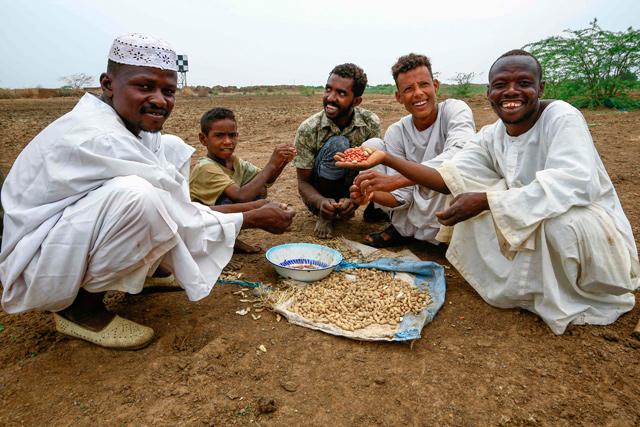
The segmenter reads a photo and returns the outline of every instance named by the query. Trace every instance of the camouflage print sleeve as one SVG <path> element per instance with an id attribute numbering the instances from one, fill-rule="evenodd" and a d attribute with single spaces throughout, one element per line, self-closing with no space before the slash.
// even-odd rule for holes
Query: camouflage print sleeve
<path id="1" fill-rule="evenodd" d="M 374 113 L 372 113 L 372 117 L 370 130 L 371 134 L 367 137 L 367 139 L 374 138 L 381 138 L 380 121 L 379 117 Z"/>
<path id="2" fill-rule="evenodd" d="M 312 169 L 314 164 L 315 156 L 315 143 L 312 132 L 309 129 L 305 128 L 301 125 L 296 132 L 295 140 L 295 144 L 297 151 L 297 155 L 292 163 L 296 168 L 303 169 Z"/>

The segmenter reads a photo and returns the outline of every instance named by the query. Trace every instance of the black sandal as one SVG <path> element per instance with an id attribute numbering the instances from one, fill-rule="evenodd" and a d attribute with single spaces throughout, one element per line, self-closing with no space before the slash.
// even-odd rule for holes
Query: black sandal
<path id="1" fill-rule="evenodd" d="M 373 202 L 369 202 L 365 209 L 363 213 L 363 218 L 364 222 L 370 223 L 384 221 L 389 221 L 390 219 L 388 214 L 380 208 L 376 208 Z"/>
<path id="2" fill-rule="evenodd" d="M 403 244 L 410 238 L 400 235 L 393 225 L 389 225 L 388 227 L 383 230 L 379 232 L 375 232 L 368 234 L 362 242 L 363 244 L 371 246 L 375 248 L 383 248 L 387 247 L 398 246 Z M 387 235 L 390 238 L 386 239 L 382 236 Z M 368 240 L 368 238 L 372 240 Z"/>

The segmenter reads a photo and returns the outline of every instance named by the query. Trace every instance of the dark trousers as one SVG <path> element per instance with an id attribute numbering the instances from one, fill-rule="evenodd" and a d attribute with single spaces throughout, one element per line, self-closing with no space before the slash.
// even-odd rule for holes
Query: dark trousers
<path id="1" fill-rule="evenodd" d="M 337 152 L 343 152 L 350 147 L 350 142 L 345 136 L 333 136 L 326 141 L 318 153 L 315 159 L 312 177 L 312 184 L 323 197 L 330 198 L 339 201 L 340 199 L 349 197 L 349 190 L 358 171 L 336 167 L 334 157 Z M 313 214 L 317 215 L 320 211 L 314 206 L 307 205 L 307 207 Z"/>

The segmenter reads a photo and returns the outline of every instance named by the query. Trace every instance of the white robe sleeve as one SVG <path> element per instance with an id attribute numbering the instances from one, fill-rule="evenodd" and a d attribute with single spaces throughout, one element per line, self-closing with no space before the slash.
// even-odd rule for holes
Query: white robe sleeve
<path id="1" fill-rule="evenodd" d="M 547 159 L 544 169 L 535 173 L 535 179 L 527 185 L 502 191 L 491 191 L 486 194 L 496 224 L 501 233 L 513 248 L 521 247 L 530 237 L 543 220 L 561 215 L 574 206 L 588 206 L 597 196 L 599 188 L 597 169 L 597 154 L 584 120 L 577 115 L 565 114 L 553 119 L 538 143 L 548 150 Z"/>
<path id="2" fill-rule="evenodd" d="M 385 143 L 386 151 L 393 155 L 405 159 L 409 158 L 404 146 L 404 139 L 402 127 L 398 122 L 388 128 L 385 134 Z M 413 199 L 413 194 L 414 186 L 410 186 L 394 190 L 391 193 L 400 204 L 398 207 L 388 209 L 391 211 L 399 209 L 406 209 L 408 205 Z M 387 168 L 388 174 L 393 175 L 398 174 L 398 172 L 391 168 Z"/>
<path id="3" fill-rule="evenodd" d="M 476 131 L 472 112 L 469 106 L 465 102 L 454 100 L 450 101 L 456 101 L 446 112 L 446 127 L 447 129 L 446 138 L 442 152 L 434 158 L 422 163 L 433 168 L 437 168 L 445 161 L 452 159 L 454 155 L 460 151 L 467 143 L 474 138 Z"/>
<path id="4" fill-rule="evenodd" d="M 449 190 L 454 197 L 467 192 L 482 191 L 486 191 L 490 189 L 506 189 L 503 177 L 497 172 L 491 156 L 486 147 L 485 147 L 478 142 L 479 134 L 473 140 L 466 144 L 464 148 L 455 154 L 450 160 L 441 162 L 441 166 L 432 166 L 431 162 L 425 162 L 424 164 L 430 167 L 434 167 L 439 172 L 446 184 Z"/>
<path id="5" fill-rule="evenodd" d="M 432 159 L 422 162 L 422 164 L 436 169 L 441 166 L 443 162 L 451 160 L 454 156 L 464 148 L 467 143 L 474 139 L 476 133 L 472 110 L 465 102 L 450 99 L 447 110 L 443 112 L 446 116 L 447 135 L 442 152 Z M 436 192 L 421 186 L 417 186 L 416 190 L 422 198 L 428 199 L 434 197 Z"/>

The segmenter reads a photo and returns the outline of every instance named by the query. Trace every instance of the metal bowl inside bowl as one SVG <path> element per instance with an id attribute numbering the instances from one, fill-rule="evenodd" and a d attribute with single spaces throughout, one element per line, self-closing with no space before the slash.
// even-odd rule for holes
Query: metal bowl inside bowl
<path id="1" fill-rule="evenodd" d="M 341 262 L 343 258 L 339 251 L 322 245 L 307 243 L 288 243 L 270 248 L 265 254 L 267 259 L 274 267 L 277 272 L 283 277 L 305 282 L 311 282 L 319 280 L 329 275 L 337 266 Z"/>

